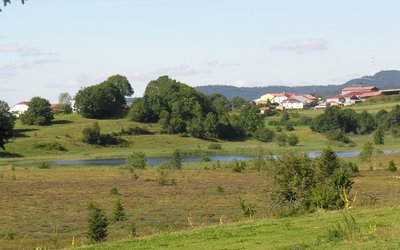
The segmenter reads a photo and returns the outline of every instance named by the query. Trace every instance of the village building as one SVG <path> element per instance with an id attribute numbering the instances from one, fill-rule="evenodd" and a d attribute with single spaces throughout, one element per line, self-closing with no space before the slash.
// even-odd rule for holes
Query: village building
<path id="1" fill-rule="evenodd" d="M 17 117 L 18 117 L 22 114 L 26 112 L 28 110 L 28 106 L 29 102 L 20 102 L 15 105 L 10 109 L 10 113 L 11 113 Z"/>

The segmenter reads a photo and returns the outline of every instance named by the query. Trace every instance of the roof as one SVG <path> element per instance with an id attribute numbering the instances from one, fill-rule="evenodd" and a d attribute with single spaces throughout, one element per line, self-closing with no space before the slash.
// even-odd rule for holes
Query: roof
<path id="1" fill-rule="evenodd" d="M 50 108 L 53 109 L 58 108 L 56 107 L 60 104 L 50 104 Z"/>
<path id="2" fill-rule="evenodd" d="M 24 101 L 22 102 L 18 103 L 14 106 L 19 105 L 29 105 L 29 102 Z"/>
<path id="3" fill-rule="evenodd" d="M 356 87 L 348 87 L 343 89 L 342 91 L 347 91 L 358 92 L 367 91 L 380 90 L 377 87 L 373 86 L 360 86 Z"/>
<path id="4" fill-rule="evenodd" d="M 368 92 L 360 94 L 359 93 L 359 97 L 364 98 L 362 97 L 367 97 L 380 96 L 382 93 L 382 91 L 375 91 L 373 92 Z"/>
<path id="5" fill-rule="evenodd" d="M 267 107 L 261 107 L 260 110 L 269 110 L 271 108 Z"/>
<path id="6" fill-rule="evenodd" d="M 344 96 L 342 95 L 331 95 L 333 96 L 329 96 L 328 99 L 335 99 L 344 98 Z"/>

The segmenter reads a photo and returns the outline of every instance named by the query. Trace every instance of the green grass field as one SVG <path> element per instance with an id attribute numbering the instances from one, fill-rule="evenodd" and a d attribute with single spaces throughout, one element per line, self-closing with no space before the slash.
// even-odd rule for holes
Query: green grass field
<path id="1" fill-rule="evenodd" d="M 318 212 L 314 214 L 296 217 L 276 219 L 267 219 L 251 221 L 227 225 L 223 225 L 206 228 L 195 229 L 189 232 L 162 234 L 155 236 L 88 247 L 83 249 L 103 250 L 112 249 L 206 249 L 398 249 L 400 245 L 398 234 L 400 232 L 399 219 L 400 208 L 358 209 L 347 211 L 325 212 Z M 337 240 L 329 238 L 329 230 L 335 228 L 338 222 L 340 223 L 345 215 L 354 217 L 359 231 L 355 233 L 349 239 Z"/>
<path id="2" fill-rule="evenodd" d="M 32 249 L 40 246 L 54 248 L 69 247 L 74 237 L 76 246 L 84 245 L 87 228 L 87 203 L 92 201 L 98 204 L 105 212 L 108 218 L 112 217 L 113 205 L 117 199 L 121 199 L 128 218 L 126 222 L 112 223 L 109 228 L 108 242 L 112 242 L 127 239 L 129 234 L 128 227 L 132 224 L 136 225 L 138 236 L 146 240 L 151 235 L 164 235 L 161 241 L 165 241 L 175 231 L 191 231 L 187 218 L 192 213 L 195 229 L 219 225 L 221 218 L 224 225 L 245 221 L 239 206 L 239 197 L 255 205 L 256 212 L 250 225 L 260 225 L 272 223 L 277 227 L 285 228 L 281 221 L 289 221 L 293 218 L 275 220 L 271 212 L 269 199 L 265 192 L 270 182 L 267 172 L 247 170 L 242 173 L 235 173 L 230 169 L 226 169 L 224 162 L 220 169 L 212 169 L 213 162 L 184 165 L 184 170 L 167 170 L 167 178 L 175 181 L 175 185 L 160 186 L 158 182 L 159 174 L 156 168 L 150 168 L 138 172 L 139 180 L 133 181 L 124 168 L 110 166 L 96 167 L 83 166 L 53 167 L 49 169 L 40 169 L 36 167 L 15 167 L 14 171 L 10 165 L 0 167 L 0 188 L 2 192 L 0 220 L 0 249 Z M 375 159 L 376 171 L 369 170 L 372 163 L 360 165 L 361 173 L 356 177 L 353 192 L 358 192 L 354 210 L 362 212 L 366 209 L 386 209 L 390 207 L 397 207 L 400 201 L 399 173 L 392 173 L 384 170 L 392 158 L 400 166 L 400 155 L 384 156 L 380 155 Z M 304 242 L 300 240 L 302 233 L 311 241 L 316 239 L 320 230 L 309 231 L 298 231 L 298 242 Z M 224 239 L 224 232 L 220 237 L 222 243 L 216 243 L 212 249 L 218 248 L 226 240 L 232 245 L 240 239 L 246 242 L 245 235 L 236 238 Z M 295 241 L 283 242 L 285 239 L 282 235 L 279 244 L 295 244 Z M 121 195 L 114 195 L 109 192 L 115 186 Z M 176 242 L 183 248 L 187 247 L 188 241 Z M 156 240 L 149 245 L 156 249 L 160 241 Z M 338 217 L 341 212 L 332 213 L 332 221 Z M 135 247 L 143 246 L 145 241 L 140 240 Z M 320 213 L 304 217 L 311 219 Z M 321 222 L 320 226 L 324 228 L 329 225 Z M 170 248 L 176 248 L 175 243 L 171 243 Z M 184 233 L 189 240 L 191 234 Z M 125 249 L 133 249 L 128 244 Z M 318 223 L 319 219 L 314 219 L 314 223 Z"/>

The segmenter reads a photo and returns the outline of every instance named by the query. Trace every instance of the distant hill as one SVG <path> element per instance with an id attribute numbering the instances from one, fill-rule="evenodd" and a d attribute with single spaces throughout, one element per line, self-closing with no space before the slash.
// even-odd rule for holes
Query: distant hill
<path id="1" fill-rule="evenodd" d="M 373 85 L 381 89 L 400 88 L 400 71 L 393 70 L 389 71 L 382 71 L 372 76 L 365 76 L 361 78 L 351 80 L 341 85 L 319 85 L 297 86 L 285 86 L 281 85 L 260 87 L 238 87 L 226 85 L 212 85 L 195 87 L 196 89 L 205 94 L 208 95 L 215 93 L 219 93 L 230 99 L 236 96 L 240 96 L 248 100 L 253 100 L 259 98 L 262 94 L 276 92 L 310 93 L 317 92 L 324 97 L 334 94 L 340 93 L 341 89 L 346 87 L 363 85 L 364 86 Z"/>
<path id="2" fill-rule="evenodd" d="M 377 87 L 381 89 L 387 89 L 400 88 L 400 71 L 392 70 L 388 71 L 382 71 L 377 73 L 373 76 L 364 76 L 364 77 L 351 80 L 340 86 L 342 87 L 346 87 L 357 86 L 361 85 L 364 86 L 368 86 L 372 85 Z"/>

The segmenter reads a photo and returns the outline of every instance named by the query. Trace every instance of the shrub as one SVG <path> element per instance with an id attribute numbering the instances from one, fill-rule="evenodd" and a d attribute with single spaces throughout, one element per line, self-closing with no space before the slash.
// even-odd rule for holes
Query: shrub
<path id="1" fill-rule="evenodd" d="M 42 163 L 37 167 L 40 169 L 50 169 L 50 165 L 47 163 Z"/>
<path id="2" fill-rule="evenodd" d="M 400 138 L 400 128 L 392 128 L 390 131 L 393 137 L 398 138 Z"/>
<path id="3" fill-rule="evenodd" d="M 272 142 L 275 136 L 275 132 L 267 128 L 262 127 L 262 128 L 257 129 L 255 133 L 254 134 L 255 139 L 256 139 L 263 142 Z"/>
<path id="4" fill-rule="evenodd" d="M 82 131 L 83 137 L 83 142 L 90 144 L 99 145 L 101 144 L 101 137 L 100 130 L 100 126 L 98 122 L 94 122 L 92 125 L 92 126 L 86 128 Z"/>
<path id="5" fill-rule="evenodd" d="M 162 170 L 158 170 L 157 182 L 160 186 L 169 185 L 176 185 L 176 183 L 174 179 L 169 179 L 168 177 L 168 173 L 166 171 Z"/>
<path id="6" fill-rule="evenodd" d="M 101 209 L 97 207 L 92 203 L 89 203 L 88 208 L 89 213 L 88 224 L 88 229 L 87 236 L 90 242 L 95 243 L 99 242 L 104 241 L 108 234 L 107 230 L 108 224 L 107 218 L 106 217 Z"/>
<path id="7" fill-rule="evenodd" d="M 120 199 L 119 199 L 115 202 L 113 210 L 113 218 L 114 222 L 124 221 L 128 219 L 127 218 L 125 214 L 123 206 Z"/>
<path id="8" fill-rule="evenodd" d="M 230 164 L 229 166 L 232 170 L 234 172 L 239 173 L 246 169 L 246 163 L 243 161 L 233 160 Z"/>
<path id="9" fill-rule="evenodd" d="M 219 144 L 215 143 L 211 143 L 208 147 L 209 150 L 221 150 L 222 148 L 223 147 Z"/>
<path id="10" fill-rule="evenodd" d="M 173 154 L 173 159 L 172 163 L 174 168 L 178 170 L 182 169 L 182 165 L 181 158 L 179 151 L 175 150 Z"/>
<path id="11" fill-rule="evenodd" d="M 218 193 L 223 193 L 224 192 L 224 188 L 221 186 L 217 186 L 217 189 L 216 189 Z"/>
<path id="12" fill-rule="evenodd" d="M 127 142 L 121 139 L 117 138 L 112 134 L 101 134 L 100 131 L 100 126 L 98 122 L 94 122 L 90 127 L 85 128 L 82 132 L 83 136 L 82 140 L 86 143 L 94 145 L 108 146 L 113 145 L 121 144 L 125 144 L 126 146 Z"/>
<path id="13" fill-rule="evenodd" d="M 146 161 L 145 154 L 142 152 L 133 152 L 129 157 L 127 161 L 128 167 L 128 168 L 133 169 L 144 169 L 146 166 Z"/>
<path id="14" fill-rule="evenodd" d="M 392 159 L 389 163 L 388 168 L 387 170 L 393 172 L 397 171 L 397 169 L 396 165 Z"/>
<path id="15" fill-rule="evenodd" d="M 16 239 L 16 235 L 15 231 L 11 230 L 9 230 L 5 233 L 4 238 L 7 240 L 14 240 Z"/>
<path id="16" fill-rule="evenodd" d="M 299 140 L 297 136 L 292 134 L 288 136 L 287 141 L 290 146 L 296 146 L 298 144 Z"/>
<path id="17" fill-rule="evenodd" d="M 121 130 L 118 134 L 119 135 L 146 135 L 153 134 L 147 128 L 143 128 L 136 125 L 132 126 L 130 126 L 126 131 L 123 127 Z"/>
<path id="18" fill-rule="evenodd" d="M 282 132 L 282 128 L 280 126 L 276 126 L 275 129 L 276 132 Z"/>
<path id="19" fill-rule="evenodd" d="M 298 125 L 303 126 L 310 125 L 312 121 L 312 118 L 305 116 L 300 116 L 299 118 Z"/>
<path id="20" fill-rule="evenodd" d="M 134 224 L 130 224 L 128 227 L 128 233 L 130 238 L 138 236 L 137 235 L 137 229 L 135 224 L 133 223 Z"/>
<path id="21" fill-rule="evenodd" d="M 377 145 L 383 145 L 384 143 L 384 131 L 381 127 L 379 128 L 374 132 L 373 136 L 374 140 L 374 144 Z"/>
<path id="22" fill-rule="evenodd" d="M 343 143 L 347 144 L 351 143 L 351 141 L 347 135 L 340 129 L 335 129 L 337 130 L 332 130 L 327 132 L 326 134 L 329 140 L 342 142 Z"/>
<path id="23" fill-rule="evenodd" d="M 287 135 L 283 133 L 276 136 L 276 142 L 278 146 L 282 147 L 286 146 L 288 137 L 287 136 Z"/>
<path id="24" fill-rule="evenodd" d="M 67 149 L 59 143 L 55 142 L 51 142 L 49 143 L 34 143 L 32 147 L 33 147 L 33 149 L 43 150 L 50 151 L 67 151 Z"/>
<path id="25" fill-rule="evenodd" d="M 205 156 L 204 155 L 201 159 L 202 162 L 210 162 L 211 160 L 209 157 Z"/>
<path id="26" fill-rule="evenodd" d="M 240 197 L 239 198 L 239 206 L 241 210 L 244 217 L 249 218 L 251 219 L 253 215 L 254 215 L 256 211 L 255 208 L 255 204 L 251 204 L 246 202 Z"/>
<path id="27" fill-rule="evenodd" d="M 322 185 L 317 187 L 313 189 L 312 194 L 312 202 L 311 206 L 315 208 L 325 209 L 328 210 L 333 210 L 340 209 L 344 207 L 344 202 L 341 197 L 340 194 L 339 190 L 333 186 L 329 184 L 325 185 Z"/>
<path id="28" fill-rule="evenodd" d="M 293 127 L 292 123 L 287 123 L 285 126 L 285 130 L 288 131 L 294 131 L 294 127 Z"/>
<path id="29" fill-rule="evenodd" d="M 116 187 L 112 187 L 110 190 L 110 194 L 115 195 L 120 195 L 120 194 Z"/>

